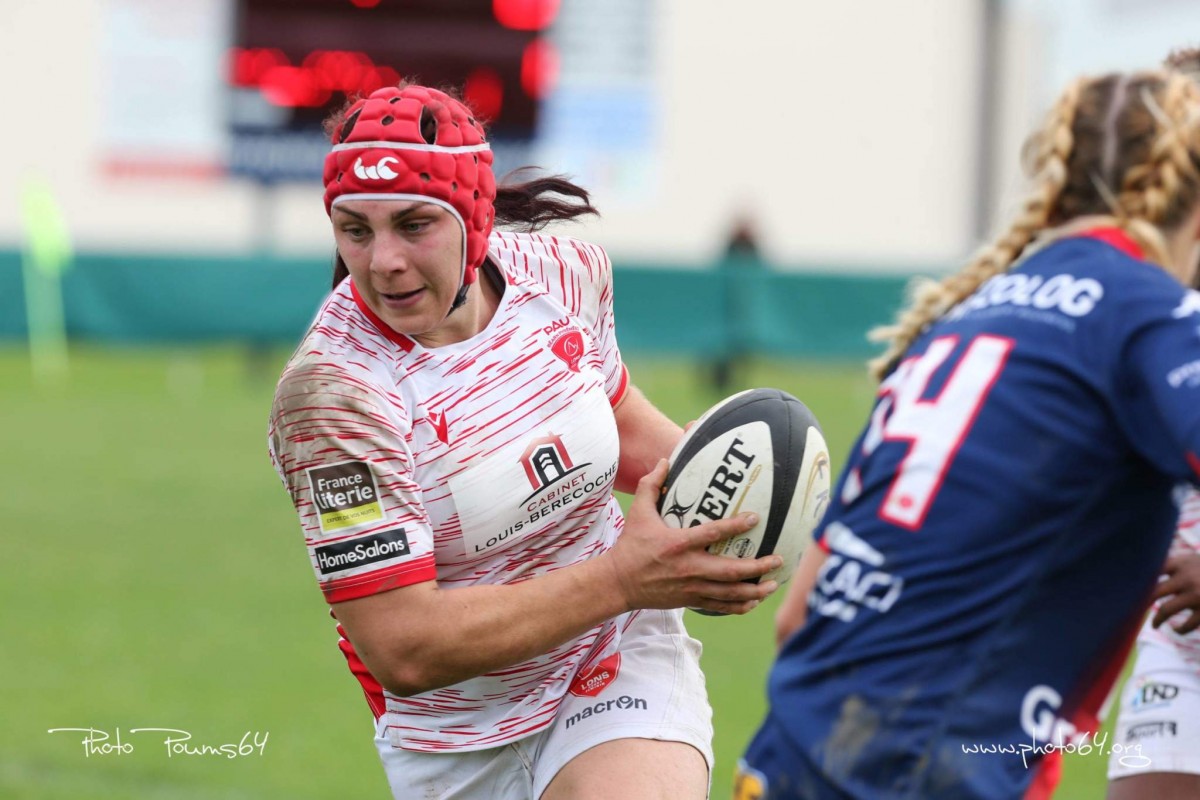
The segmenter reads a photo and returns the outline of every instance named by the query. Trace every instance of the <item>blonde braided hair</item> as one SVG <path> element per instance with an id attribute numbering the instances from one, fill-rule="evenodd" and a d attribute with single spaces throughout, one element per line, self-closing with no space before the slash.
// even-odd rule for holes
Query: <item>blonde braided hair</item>
<path id="1" fill-rule="evenodd" d="M 1164 68 L 1178 71 L 1196 80 L 1200 80 L 1200 47 L 1178 48 L 1170 54 L 1164 63 Z"/>
<path id="2" fill-rule="evenodd" d="M 1195 117 L 1200 109 L 1200 84 L 1175 70 L 1075 80 L 1063 93 L 1040 129 L 1027 141 L 1024 151 L 1026 170 L 1034 184 L 1011 225 L 998 239 L 980 250 L 962 270 L 938 282 L 927 280 L 914 287 L 911 304 L 894 325 L 872 330 L 871 339 L 889 342 L 885 353 L 868 363 L 872 376 L 882 380 L 922 331 L 994 276 L 1010 269 L 1025 249 L 1041 233 L 1053 239 L 1051 228 L 1064 225 L 1079 217 L 1092 217 L 1096 223 L 1123 228 L 1143 249 L 1147 259 L 1164 267 L 1170 261 L 1163 231 L 1178 225 L 1200 197 L 1200 128 Z M 1110 176 L 1117 187 L 1115 194 L 1105 183 Z"/>
<path id="3" fill-rule="evenodd" d="M 1042 129 L 1027 140 L 1023 153 L 1027 171 L 1035 183 L 1008 229 L 998 239 L 982 248 L 962 270 L 939 281 L 925 279 L 913 286 L 911 303 L 894 325 L 875 328 L 868 336 L 874 341 L 888 341 L 887 351 L 869 362 L 869 371 L 880 381 L 893 367 L 915 338 L 930 324 L 992 277 L 1006 271 L 1038 233 L 1046 227 L 1052 210 L 1068 178 L 1067 162 L 1073 147 L 1072 127 L 1080 93 L 1086 81 L 1080 79 L 1071 84 L 1050 112 Z"/>
<path id="4" fill-rule="evenodd" d="M 1169 262 L 1163 230 L 1172 228 L 1197 200 L 1200 160 L 1197 156 L 1200 146 L 1195 116 L 1200 100 L 1200 86 L 1181 73 L 1170 72 L 1156 99 L 1146 86 L 1142 88 L 1143 100 L 1148 110 L 1161 123 L 1158 133 L 1150 144 L 1148 160 L 1127 169 L 1117 200 L 1116 218 L 1119 225 L 1127 230 L 1144 249 L 1150 261 L 1166 266 Z"/>

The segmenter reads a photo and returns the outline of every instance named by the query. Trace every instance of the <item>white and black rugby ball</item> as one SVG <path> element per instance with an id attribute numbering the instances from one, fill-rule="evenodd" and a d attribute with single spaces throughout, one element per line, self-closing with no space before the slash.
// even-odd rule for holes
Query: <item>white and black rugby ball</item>
<path id="1" fill-rule="evenodd" d="M 782 557 L 784 565 L 750 582 L 773 579 L 781 585 L 789 580 L 828 503 L 830 492 L 830 465 L 827 445 L 813 413 L 800 401 L 782 390 L 761 388 L 735 394 L 712 407 L 687 431 L 670 457 L 670 466 L 657 507 L 662 518 L 671 527 L 684 528 L 753 511 L 761 520 L 752 530 L 708 547 L 711 553 L 736 558 L 755 558 L 775 553 Z"/>

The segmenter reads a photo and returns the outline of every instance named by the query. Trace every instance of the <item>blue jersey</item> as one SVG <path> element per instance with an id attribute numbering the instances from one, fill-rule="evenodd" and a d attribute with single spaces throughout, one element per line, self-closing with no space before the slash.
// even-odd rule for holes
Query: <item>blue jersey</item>
<path id="1" fill-rule="evenodd" d="M 786 645 L 769 679 L 772 717 L 823 784 L 855 798 L 1015 798 L 1027 790 L 1046 745 L 1066 744 L 1089 724 L 1121 666 L 1167 552 L 1177 514 L 1172 488 L 1195 478 L 1200 436 L 1200 294 L 1184 288 L 1164 270 L 1137 259 L 1135 245 L 1114 229 L 1052 243 L 986 284 L 923 333 L 881 387 L 867 427 L 855 445 L 816 538 L 829 555 L 809 600 L 809 621 Z"/>

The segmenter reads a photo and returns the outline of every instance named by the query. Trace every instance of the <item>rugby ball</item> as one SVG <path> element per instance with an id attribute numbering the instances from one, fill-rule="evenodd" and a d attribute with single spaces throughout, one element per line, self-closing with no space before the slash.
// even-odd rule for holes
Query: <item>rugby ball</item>
<path id="1" fill-rule="evenodd" d="M 752 530 L 708 547 L 713 554 L 735 558 L 755 558 L 774 553 L 782 557 L 784 565 L 750 582 L 773 579 L 781 585 L 789 580 L 830 498 L 830 465 L 828 449 L 816 418 L 802 402 L 780 389 L 759 388 L 733 395 L 708 410 L 685 434 L 670 457 L 670 465 L 658 504 L 658 512 L 666 524 L 680 529 L 750 511 L 756 512 L 761 520 Z"/>

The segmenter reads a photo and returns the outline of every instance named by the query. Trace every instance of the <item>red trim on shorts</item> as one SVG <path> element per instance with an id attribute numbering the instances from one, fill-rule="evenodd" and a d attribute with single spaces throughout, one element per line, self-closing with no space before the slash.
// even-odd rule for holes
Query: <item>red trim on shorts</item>
<path id="1" fill-rule="evenodd" d="M 390 590 L 436 579 L 436 569 L 433 555 L 429 554 L 363 575 L 357 575 L 321 583 L 321 588 L 327 602 L 331 604 L 356 599 Z"/>
<path id="2" fill-rule="evenodd" d="M 1144 251 L 1125 230 L 1115 227 L 1098 227 L 1083 232 L 1078 236 L 1099 240 L 1117 249 L 1131 257 L 1140 260 L 1145 260 Z"/>
<path id="3" fill-rule="evenodd" d="M 624 398 L 630 383 L 630 378 L 628 370 L 626 366 L 622 363 L 621 368 L 621 375 L 618 387 L 613 396 L 609 398 L 611 407 L 615 409 Z"/>
<path id="4" fill-rule="evenodd" d="M 352 278 L 350 280 L 352 296 L 359 309 L 386 338 L 398 345 L 407 353 L 413 349 L 414 343 L 409 337 L 396 331 L 374 313 L 361 297 Z"/>
<path id="5" fill-rule="evenodd" d="M 386 713 L 386 702 L 382 686 L 369 671 L 359 657 L 347 637 L 339 622 L 337 629 L 339 637 L 338 647 L 346 658 L 350 671 L 359 682 L 376 722 Z"/>

